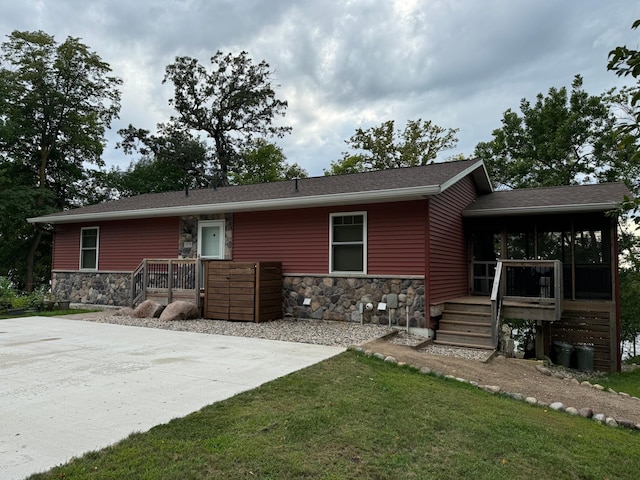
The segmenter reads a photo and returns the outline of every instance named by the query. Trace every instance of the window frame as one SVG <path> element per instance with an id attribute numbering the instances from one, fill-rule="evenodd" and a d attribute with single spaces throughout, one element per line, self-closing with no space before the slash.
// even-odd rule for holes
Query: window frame
<path id="1" fill-rule="evenodd" d="M 99 255 L 100 233 L 100 227 L 96 226 L 92 226 L 90 227 L 81 227 L 80 234 L 80 246 L 79 265 L 79 269 L 83 271 L 97 271 L 99 264 Z M 83 246 L 84 232 L 91 230 L 96 230 L 96 243 L 95 247 L 87 247 Z M 95 250 L 95 266 L 89 267 L 84 266 L 83 257 L 84 259 L 84 251 Z"/>
<path id="2" fill-rule="evenodd" d="M 368 220 L 366 211 L 352 211 L 348 212 L 340 212 L 330 213 L 329 224 L 329 274 L 367 274 L 368 268 L 367 262 L 368 254 Z M 362 242 L 346 242 L 334 243 L 333 233 L 334 229 L 334 219 L 340 217 L 359 216 L 360 214 L 363 218 L 362 231 Z M 362 245 L 362 271 L 338 270 L 334 269 L 334 245 Z"/>

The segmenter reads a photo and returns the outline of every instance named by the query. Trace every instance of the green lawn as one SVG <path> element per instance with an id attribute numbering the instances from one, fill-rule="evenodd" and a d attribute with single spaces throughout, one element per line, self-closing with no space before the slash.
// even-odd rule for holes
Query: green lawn
<path id="1" fill-rule="evenodd" d="M 606 427 L 595 422 L 489 394 L 469 385 L 419 373 L 413 369 L 389 364 L 350 350 L 342 355 L 152 429 L 146 433 L 135 434 L 115 446 L 86 455 L 31 479 L 282 479 L 311 478 L 337 479 L 354 478 L 376 479 L 439 478 L 509 479 L 518 478 L 545 479 L 616 479 L 636 478 L 640 469 L 640 433 Z"/>
<path id="2" fill-rule="evenodd" d="M 606 377 L 592 379 L 588 380 L 592 383 L 596 383 L 613 390 L 617 392 L 625 392 L 633 396 L 640 397 L 640 369 L 636 369 L 636 370 L 624 372 L 608 374 Z"/>

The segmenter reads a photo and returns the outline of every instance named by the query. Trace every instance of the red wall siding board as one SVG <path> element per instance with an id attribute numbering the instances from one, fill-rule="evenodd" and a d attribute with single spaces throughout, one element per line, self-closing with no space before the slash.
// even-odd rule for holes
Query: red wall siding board
<path id="1" fill-rule="evenodd" d="M 54 261 L 53 266 L 54 270 L 79 270 L 80 231 L 82 227 L 99 227 L 99 250 L 98 271 L 133 271 L 139 264 L 143 258 L 174 258 L 178 255 L 179 223 L 178 216 L 168 218 L 155 218 L 79 224 L 57 225 L 56 230 L 53 257 Z"/>
<path id="2" fill-rule="evenodd" d="M 327 207 L 298 210 L 288 210 L 268 212 L 246 212 L 234 214 L 233 257 L 234 261 L 282 261 L 284 273 L 304 273 L 325 274 L 329 273 L 329 217 L 331 213 L 367 211 L 368 233 L 368 275 L 424 275 L 424 227 L 426 223 L 426 202 L 419 201 L 342 207 Z"/>
<path id="3" fill-rule="evenodd" d="M 429 303 L 437 303 L 453 297 L 467 295 L 469 290 L 468 277 L 468 260 L 467 245 L 461 213 L 477 196 L 476 187 L 471 177 L 466 177 L 448 189 L 442 194 L 432 198 L 429 211 L 429 273 Z"/>

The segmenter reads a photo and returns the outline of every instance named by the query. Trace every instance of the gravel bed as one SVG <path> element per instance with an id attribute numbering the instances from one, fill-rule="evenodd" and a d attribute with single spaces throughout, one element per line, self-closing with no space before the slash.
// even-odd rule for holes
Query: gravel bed
<path id="1" fill-rule="evenodd" d="M 153 318 L 137 318 L 126 316 L 118 316 L 111 313 L 65 316 L 65 318 L 123 325 L 210 334 L 250 337 L 284 341 L 346 347 L 357 346 L 385 335 L 393 331 L 386 326 L 345 322 L 299 319 L 286 319 L 260 323 L 246 322 L 235 322 L 205 319 L 187 320 L 167 322 Z"/>
<path id="2" fill-rule="evenodd" d="M 494 350 L 470 349 L 431 344 L 421 348 L 417 351 L 428 354 L 460 358 L 484 362 L 488 360 L 493 355 Z"/>

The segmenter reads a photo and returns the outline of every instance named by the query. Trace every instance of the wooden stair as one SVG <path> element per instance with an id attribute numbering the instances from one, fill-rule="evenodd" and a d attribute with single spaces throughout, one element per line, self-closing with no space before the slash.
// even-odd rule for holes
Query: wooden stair
<path id="1" fill-rule="evenodd" d="M 480 300 L 476 302 L 446 302 L 435 338 L 434 344 L 460 347 L 493 350 L 494 348 L 491 331 L 491 306 L 486 301 Z"/>

